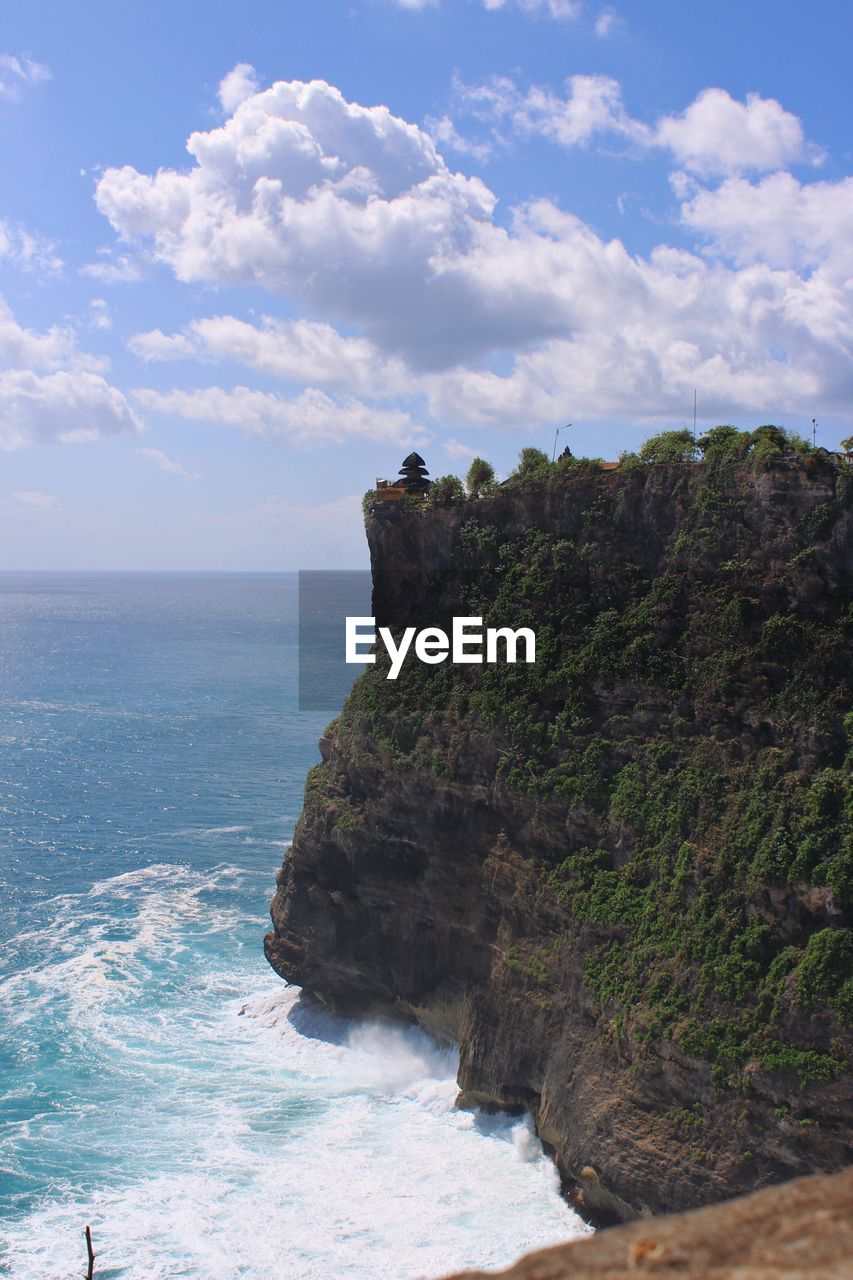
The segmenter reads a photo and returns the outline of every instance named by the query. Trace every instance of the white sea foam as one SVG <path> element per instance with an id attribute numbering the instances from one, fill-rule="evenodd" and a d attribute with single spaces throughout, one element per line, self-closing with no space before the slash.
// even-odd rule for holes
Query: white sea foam
<path id="1" fill-rule="evenodd" d="M 260 894 L 263 877 L 225 864 L 212 871 L 157 865 L 101 881 L 88 893 L 54 898 L 45 910 L 45 928 L 28 939 L 32 959 L 2 990 L 21 1054 L 38 1054 L 45 1038 L 67 1037 L 56 1067 L 58 1108 L 18 1099 L 28 1114 L 5 1136 L 0 1164 L 17 1182 L 20 1206 L 7 1221 L 0 1269 L 17 1280 L 64 1280 L 81 1270 L 83 1225 L 92 1223 L 100 1273 L 128 1280 L 314 1280 L 430 1277 L 463 1266 L 503 1266 L 521 1251 L 576 1235 L 585 1228 L 559 1197 L 555 1173 L 527 1121 L 455 1110 L 457 1057 L 415 1029 L 344 1022 L 277 981 L 258 957 L 261 922 L 246 909 L 247 885 Z M 50 1169 L 51 1193 L 31 1203 L 26 1188 L 42 1164 Z"/>

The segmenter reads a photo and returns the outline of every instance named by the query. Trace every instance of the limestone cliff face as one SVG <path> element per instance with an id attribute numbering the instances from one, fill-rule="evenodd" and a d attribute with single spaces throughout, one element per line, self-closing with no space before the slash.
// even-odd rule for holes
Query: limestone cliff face
<path id="1" fill-rule="evenodd" d="M 266 949 L 272 967 L 340 1012 L 409 1018 L 459 1045 L 462 1103 L 528 1109 L 557 1160 L 568 1191 L 598 1221 L 690 1208 L 807 1172 L 836 1169 L 850 1159 L 843 967 L 849 959 L 846 907 L 850 871 L 842 850 L 846 634 L 853 563 L 848 485 L 836 466 L 814 460 L 766 467 L 657 466 L 607 473 L 581 465 L 479 501 L 428 510 L 379 509 L 368 522 L 377 619 L 395 628 L 476 612 L 497 623 L 535 624 L 541 647 L 536 669 L 407 668 L 395 686 L 378 665 L 359 680 L 342 714 L 320 743 L 323 762 L 308 777 L 305 811 L 279 877 Z"/>

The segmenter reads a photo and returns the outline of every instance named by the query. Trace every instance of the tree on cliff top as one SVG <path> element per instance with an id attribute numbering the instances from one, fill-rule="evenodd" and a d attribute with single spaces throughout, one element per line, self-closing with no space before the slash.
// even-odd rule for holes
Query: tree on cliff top
<path id="1" fill-rule="evenodd" d="M 466 478 L 466 486 L 470 496 L 475 498 L 493 491 L 496 486 L 496 478 L 494 469 L 489 462 L 480 457 L 475 457 L 470 466 Z"/>
<path id="2" fill-rule="evenodd" d="M 529 446 L 521 449 L 516 467 L 510 475 L 509 480 L 513 482 L 522 481 L 535 481 L 548 475 L 552 470 L 551 461 L 545 452 L 535 447 Z"/>
<path id="3" fill-rule="evenodd" d="M 696 455 L 696 446 L 691 433 L 687 428 L 662 432 L 645 441 L 639 452 L 639 458 L 642 463 L 672 463 L 693 461 Z"/>
<path id="4" fill-rule="evenodd" d="M 466 495 L 461 480 L 455 475 L 449 474 L 438 478 L 433 482 L 428 499 L 431 505 L 448 505 L 454 502 L 464 500 Z"/>

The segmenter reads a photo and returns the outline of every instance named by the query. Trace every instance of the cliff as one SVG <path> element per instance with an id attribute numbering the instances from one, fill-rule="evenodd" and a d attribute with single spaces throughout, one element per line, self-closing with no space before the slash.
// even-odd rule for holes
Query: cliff
<path id="1" fill-rule="evenodd" d="M 476 501 L 410 509 L 377 508 L 368 521 L 377 619 L 390 627 L 444 623 L 453 614 L 482 615 L 487 625 L 533 626 L 538 641 L 536 666 L 426 666 L 410 659 L 397 682 L 386 681 L 382 658 L 357 681 L 340 717 L 321 742 L 322 763 L 309 774 L 303 816 L 278 880 L 266 950 L 272 967 L 341 1012 L 406 1017 L 459 1044 L 461 1103 L 528 1110 L 556 1159 L 568 1192 L 595 1222 L 684 1209 L 848 1162 L 850 966 L 849 741 L 853 470 L 814 455 L 747 462 L 729 458 L 605 471 L 584 462 L 549 467 Z"/>

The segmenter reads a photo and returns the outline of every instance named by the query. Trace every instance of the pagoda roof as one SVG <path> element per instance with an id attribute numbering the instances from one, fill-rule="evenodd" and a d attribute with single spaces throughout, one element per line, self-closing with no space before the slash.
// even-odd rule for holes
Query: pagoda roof
<path id="1" fill-rule="evenodd" d="M 425 460 L 416 452 L 412 452 L 403 460 L 402 467 L 425 467 Z"/>

